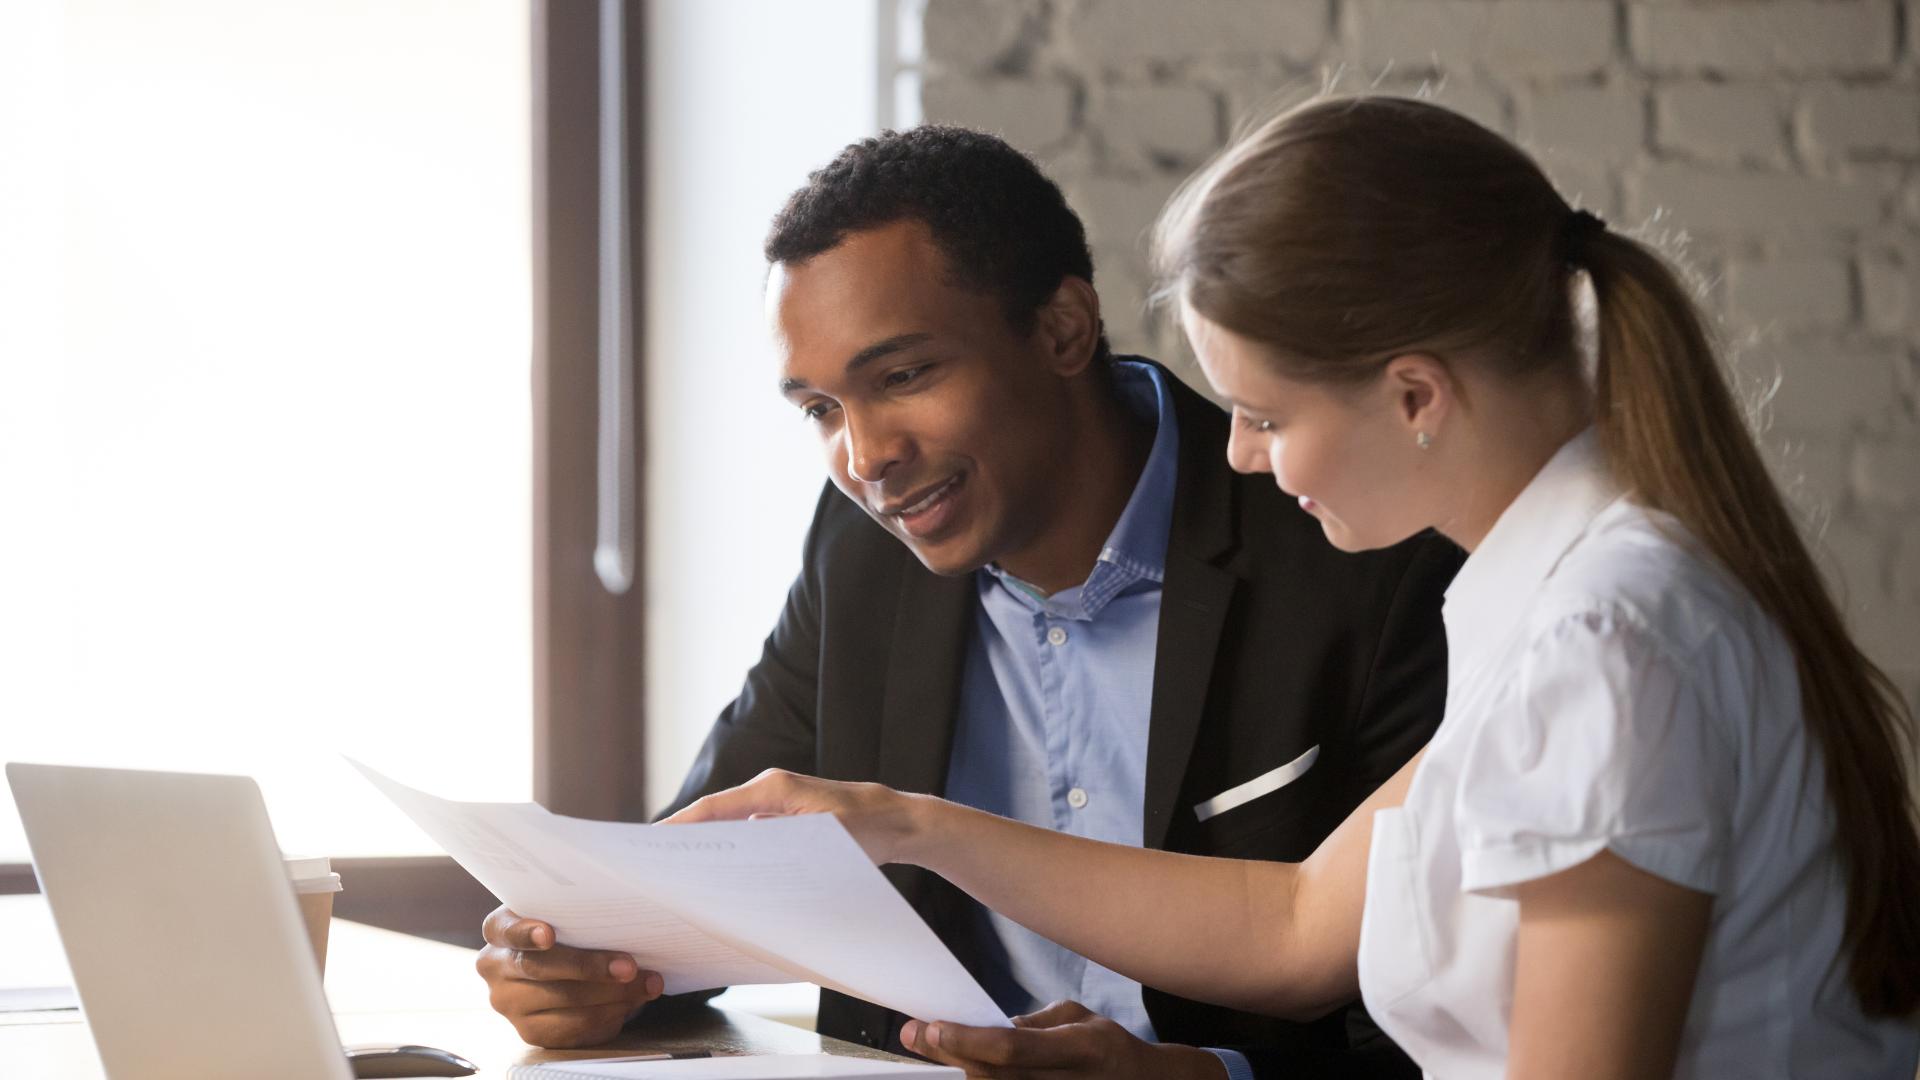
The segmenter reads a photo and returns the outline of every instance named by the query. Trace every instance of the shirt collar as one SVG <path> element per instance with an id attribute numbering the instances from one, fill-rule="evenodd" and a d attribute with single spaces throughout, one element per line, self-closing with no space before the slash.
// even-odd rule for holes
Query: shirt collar
<path id="1" fill-rule="evenodd" d="M 990 563 L 982 572 L 997 580 L 1023 605 L 1062 618 L 1091 619 L 1125 588 L 1140 580 L 1163 582 L 1178 466 L 1178 426 L 1171 389 L 1165 384 L 1165 374 L 1152 365 L 1129 361 L 1113 362 L 1115 388 L 1124 403 L 1140 417 L 1158 422 L 1152 448 L 1128 503 L 1106 541 L 1087 582 L 1042 599 L 1032 587 Z"/>
<path id="2" fill-rule="evenodd" d="M 1503 513 L 1462 567 L 1447 590 L 1443 614 L 1448 636 L 1450 686 L 1464 683 L 1463 676 L 1490 662 L 1531 607 L 1537 592 L 1599 513 L 1621 497 L 1621 491 L 1609 473 L 1600 453 L 1596 431 L 1590 427 L 1561 447 Z"/>

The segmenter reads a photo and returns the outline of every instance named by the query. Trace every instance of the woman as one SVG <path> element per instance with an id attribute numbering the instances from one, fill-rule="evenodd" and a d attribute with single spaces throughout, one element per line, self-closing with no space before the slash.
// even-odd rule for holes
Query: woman
<path id="1" fill-rule="evenodd" d="M 1300 865 L 1209 860 L 1084 842 L 923 797 L 775 774 L 694 805 L 677 820 L 832 810 L 877 860 L 920 863 L 1004 914 L 1116 971 L 1182 995 L 1302 1019 L 1361 993 L 1374 1017 L 1432 1076 L 1913 1076 L 1920 1039 L 1920 846 L 1904 772 L 1911 725 L 1893 689 L 1852 643 L 1747 432 L 1686 290 L 1654 253 L 1568 206 L 1523 152 L 1467 120 L 1418 101 L 1322 100 L 1273 120 L 1199 175 L 1172 205 L 1158 235 L 1161 268 L 1208 380 L 1235 405 L 1234 467 L 1270 471 L 1344 550 L 1381 547 L 1434 527 L 1473 553 L 1448 594 L 1450 685 L 1446 718 L 1431 744 Z M 1034 1033 L 908 1025 L 917 1049 L 986 1071 L 1088 1044 Z M 1094 1056 L 1111 1073 L 1220 1075 L 1219 1063 L 1115 1047 L 1110 1038 Z M 1590 281 L 1594 341 L 1582 350 L 1574 298 Z M 1031 1024 L 1079 1016 L 1066 1006 Z"/>

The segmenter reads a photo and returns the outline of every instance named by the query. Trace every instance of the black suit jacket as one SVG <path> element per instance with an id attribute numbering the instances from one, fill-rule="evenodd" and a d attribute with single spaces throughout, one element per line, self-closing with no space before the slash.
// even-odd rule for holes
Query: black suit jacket
<path id="1" fill-rule="evenodd" d="M 1235 475 L 1225 461 L 1229 416 L 1168 373 L 1180 430 L 1178 475 L 1162 600 L 1149 731 L 1143 845 L 1181 852 L 1248 859 L 1299 861 L 1428 741 L 1443 712 L 1446 655 L 1439 603 L 1463 556 L 1451 542 L 1429 533 L 1378 553 L 1344 554 L 1328 544 L 1318 523 L 1264 475 Z M 674 806 L 745 781 L 768 767 L 937 795 L 943 792 L 956 724 L 963 666 L 978 604 L 974 576 L 938 577 L 830 483 L 822 494 L 789 601 L 740 695 L 720 716 Z M 1378 1036 L 1357 1007 L 1302 1025 L 1196 1002 L 1147 988 L 1144 1003 L 1162 1041 L 1241 1048 L 1263 1074 L 1307 1066 L 1326 1076 L 1417 1076 L 1397 1047 Z M 974 901 L 933 873 L 893 865 L 887 875 L 970 970 L 981 971 L 986 926 Z M 821 1033 L 896 1051 L 903 1016 L 824 990 L 818 1022 Z M 1321 754 L 1307 774 L 1284 788 L 1201 822 L 1194 805 L 1293 760 L 1317 744 Z"/>

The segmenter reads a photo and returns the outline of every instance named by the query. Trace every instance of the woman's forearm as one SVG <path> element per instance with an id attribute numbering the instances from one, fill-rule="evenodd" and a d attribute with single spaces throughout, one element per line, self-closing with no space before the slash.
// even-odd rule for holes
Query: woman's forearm
<path id="1" fill-rule="evenodd" d="M 912 826 L 899 857 L 940 874 L 1000 914 L 1123 975 L 1182 996 L 1270 1012 L 1296 1012 L 1276 991 L 1292 983 L 1285 968 L 1288 914 L 1297 866 L 1203 858 L 1097 842 L 1023 824 L 938 799 L 916 796 L 910 801 Z M 1245 948 L 1222 948 L 1222 942 L 1240 942 Z"/>
<path id="2" fill-rule="evenodd" d="M 1422 755 L 1416 755 L 1299 865 L 1209 858 L 1096 842 L 1011 821 L 928 796 L 902 794 L 878 784 L 828 781 L 771 769 L 746 785 L 703 797 L 664 824 L 833 812 L 875 863 L 914 863 L 940 874 L 994 910 L 1044 936 L 1132 979 L 1193 999 L 1289 1018 L 1315 1018 L 1358 994 L 1357 952 L 1373 813 L 1402 803 Z"/>
<path id="3" fill-rule="evenodd" d="M 1315 1018 L 1357 994 L 1356 955 L 1372 810 L 1401 801 L 1406 786 L 1400 781 L 1381 789 L 1302 865 L 1209 858 L 1097 842 L 1030 826 L 930 797 L 907 796 L 903 828 L 892 857 L 931 869 L 1009 919 L 1130 978 L 1185 997 L 1290 1018 Z"/>

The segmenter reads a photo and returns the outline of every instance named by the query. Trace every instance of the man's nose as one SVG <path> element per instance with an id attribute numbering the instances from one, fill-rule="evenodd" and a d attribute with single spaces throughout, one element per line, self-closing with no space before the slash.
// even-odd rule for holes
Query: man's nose
<path id="1" fill-rule="evenodd" d="M 890 469 L 906 456 L 907 441 L 880 418 L 848 410 L 844 432 L 849 477 L 857 483 L 882 483 Z"/>

